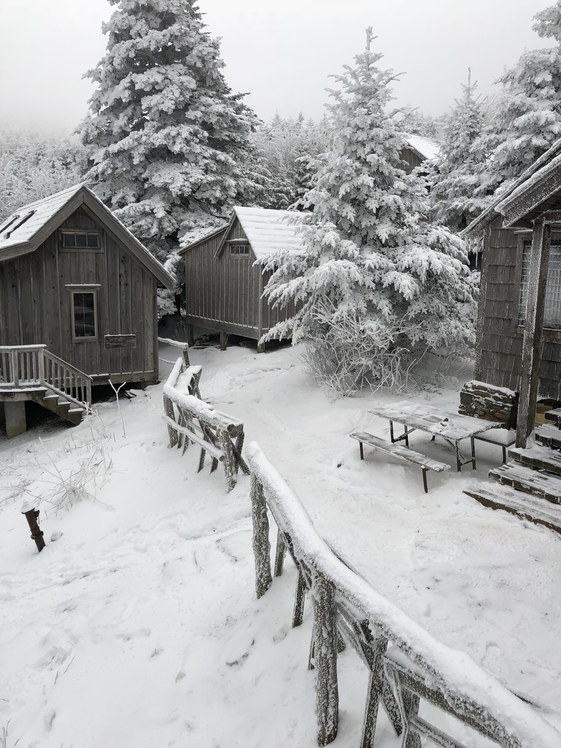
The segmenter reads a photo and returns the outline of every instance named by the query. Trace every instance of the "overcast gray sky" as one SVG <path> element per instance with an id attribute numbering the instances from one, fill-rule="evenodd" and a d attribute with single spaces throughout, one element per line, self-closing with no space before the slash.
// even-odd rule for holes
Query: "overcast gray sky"
<path id="1" fill-rule="evenodd" d="M 233 90 L 250 93 L 246 100 L 262 119 L 268 120 L 277 112 L 283 116 L 295 116 L 301 111 L 308 117 L 320 118 L 327 96 L 324 89 L 332 84 L 328 76 L 340 72 L 364 46 L 364 28 L 372 26 L 377 37 L 375 48 L 383 53 L 382 66 L 405 74 L 394 88 L 397 103 L 419 107 L 425 114 L 443 114 L 461 93 L 461 83 L 466 81 L 469 66 L 482 94 L 492 90 L 492 82 L 526 50 L 546 45 L 531 29 L 534 13 L 553 4 L 553 0 L 281 0 L 199 0 L 211 35 L 222 37 L 222 56 L 226 64 L 225 75 Z M 106 0 L 0 0 L 0 21 L 3 33 L 0 48 L 0 124 L 70 132 L 85 114 L 92 87 L 81 75 L 104 55 L 105 41 L 100 25 L 114 10 Z"/>

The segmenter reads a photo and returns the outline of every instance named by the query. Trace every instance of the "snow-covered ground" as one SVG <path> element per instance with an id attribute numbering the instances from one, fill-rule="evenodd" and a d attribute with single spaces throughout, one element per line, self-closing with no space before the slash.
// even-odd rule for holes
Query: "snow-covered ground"
<path id="1" fill-rule="evenodd" d="M 310 633 L 310 609 L 303 627 L 290 630 L 295 575 L 292 565 L 261 600 L 255 600 L 248 478 L 243 477 L 229 495 L 221 471 L 196 473 L 196 449 L 184 455 L 168 448 L 161 400 L 162 384 L 121 402 L 121 414 L 114 402 L 96 405 L 97 414 L 72 430 L 51 422 L 9 442 L 0 436 L 0 748 L 142 748 L 176 746 L 195 748 L 310 748 L 315 745 L 313 673 L 306 670 Z M 230 347 L 225 353 L 211 347 L 191 350 L 191 363 L 202 365 L 201 393 L 214 407 L 244 420 L 247 439 L 255 440 L 303 500 L 320 534 L 334 545 L 385 595 L 443 643 L 464 651 L 513 690 L 529 697 L 557 727 L 561 726 L 561 649 L 557 630 L 561 609 L 561 544 L 556 534 L 482 507 L 461 492 L 473 477 L 473 472 L 429 474 L 429 494 L 423 493 L 420 469 L 368 450 L 363 463 L 349 432 L 363 428 L 387 436 L 387 424 L 367 414 L 372 403 L 399 399 L 381 394 L 334 401 L 315 388 L 300 366 L 298 349 L 285 347 L 259 355 L 250 347 Z M 351 748 L 359 744 L 367 676 L 357 656 L 348 648 L 339 658 L 341 721 L 336 746 Z M 41 513 L 47 548 L 38 555 L 20 510 L 24 497 L 42 496 Z M 438 460 L 452 462 L 450 447 L 415 433 L 410 444 Z M 455 412 L 459 385 L 413 395 Z M 478 477 L 500 461 L 500 448 L 478 444 Z M 388 725 L 382 721 L 379 748 L 399 746 Z M 483 741 L 466 739 L 466 746 L 482 746 Z M 176 357 L 168 347 L 162 358 Z M 162 376 L 172 367 L 163 363 Z"/>

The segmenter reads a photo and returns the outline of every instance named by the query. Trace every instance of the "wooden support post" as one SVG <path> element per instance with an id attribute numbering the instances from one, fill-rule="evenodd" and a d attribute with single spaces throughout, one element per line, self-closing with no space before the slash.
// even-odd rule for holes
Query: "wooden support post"
<path id="1" fill-rule="evenodd" d="M 267 510 L 263 487 L 256 476 L 252 473 L 250 493 L 252 508 L 253 546 L 256 580 L 256 594 L 258 599 L 264 595 L 272 583 L 270 556 L 269 525 Z"/>
<path id="2" fill-rule="evenodd" d="M 228 333 L 224 332 L 220 332 L 220 349 L 221 351 L 225 351 L 227 347 L 228 339 Z"/>
<path id="3" fill-rule="evenodd" d="M 223 428 L 218 431 L 218 441 L 224 456 L 224 466 L 226 482 L 228 491 L 232 490 L 236 485 L 238 466 L 229 432 Z"/>
<path id="4" fill-rule="evenodd" d="M 286 554 L 286 545 L 282 533 L 279 528 L 277 535 L 277 541 L 275 558 L 274 571 L 274 577 L 281 576 L 283 572 L 284 559 Z"/>
<path id="5" fill-rule="evenodd" d="M 312 583 L 314 606 L 314 658 L 316 674 L 316 709 L 318 726 L 317 741 L 319 746 L 325 746 L 335 740 L 338 730 L 338 692 L 337 669 L 337 636 L 334 597 L 334 584 L 319 574 L 315 574 Z"/>
<path id="6" fill-rule="evenodd" d="M 26 432 L 27 428 L 25 402 L 23 401 L 16 400 L 14 401 L 8 401 L 4 402 L 4 423 L 6 431 L 6 436 L 10 439 Z"/>
<path id="7" fill-rule="evenodd" d="M 184 367 L 185 369 L 189 367 L 190 366 L 189 353 L 189 348 L 188 344 L 186 345 L 185 345 L 182 351 L 182 355 Z"/>
<path id="8" fill-rule="evenodd" d="M 406 717 L 405 727 L 403 737 L 403 748 L 422 748 L 421 738 L 417 733 L 412 730 L 408 721 L 410 717 L 418 715 L 420 700 L 419 696 L 402 687 L 402 701 Z"/>
<path id="9" fill-rule="evenodd" d="M 369 659 L 370 671 L 366 708 L 361 739 L 360 748 L 373 748 L 377 722 L 377 718 L 380 701 L 382 697 L 382 686 L 384 679 L 382 657 L 387 648 L 388 640 L 384 637 L 380 637 L 376 642 L 372 642 L 372 636 L 367 622 L 361 622 L 356 624 L 359 630 L 361 639 L 365 638 L 371 641 L 370 655 Z"/>
<path id="10" fill-rule="evenodd" d="M 516 443 L 516 447 L 525 447 L 527 439 L 533 428 L 538 394 L 540 359 L 545 303 L 545 294 L 551 238 L 551 226 L 538 219 L 534 224 L 531 250 L 527 305 L 525 318 L 521 366 L 520 397 L 518 409 Z"/>
<path id="11" fill-rule="evenodd" d="M 163 397 L 164 409 L 165 415 L 173 420 L 175 420 L 173 404 L 171 400 L 165 395 Z M 168 423 L 167 427 L 170 444 L 170 449 L 179 444 L 178 432 Z"/>
<path id="12" fill-rule="evenodd" d="M 44 533 L 40 529 L 38 522 L 39 510 L 33 508 L 22 512 L 26 518 L 31 532 L 31 537 L 35 542 L 39 553 L 46 546 L 43 537 Z"/>
<path id="13" fill-rule="evenodd" d="M 306 583 L 304 575 L 301 569 L 299 569 L 293 614 L 292 625 L 293 628 L 300 626 L 303 622 L 304 611 L 306 591 Z"/>
<path id="14" fill-rule="evenodd" d="M 187 324 L 186 328 L 187 336 L 187 343 L 190 348 L 194 345 L 194 326 L 191 324 Z"/>
<path id="15" fill-rule="evenodd" d="M 266 349 L 266 344 L 263 342 L 258 342 L 257 345 L 257 353 L 264 353 Z"/>

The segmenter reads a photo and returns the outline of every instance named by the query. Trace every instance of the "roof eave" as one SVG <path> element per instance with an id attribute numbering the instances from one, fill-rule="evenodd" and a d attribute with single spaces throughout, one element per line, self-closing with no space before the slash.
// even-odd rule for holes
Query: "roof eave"
<path id="1" fill-rule="evenodd" d="M 178 254 L 182 255 L 198 246 L 203 243 L 217 236 L 228 228 L 228 224 L 225 224 L 220 227 L 207 234 L 182 248 L 177 251 Z"/>

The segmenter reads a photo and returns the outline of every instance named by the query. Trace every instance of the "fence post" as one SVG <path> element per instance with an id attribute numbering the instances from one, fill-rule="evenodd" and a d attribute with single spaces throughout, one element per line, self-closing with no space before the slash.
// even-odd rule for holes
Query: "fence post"
<path id="1" fill-rule="evenodd" d="M 235 487 L 237 475 L 236 460 L 230 435 L 226 429 L 219 428 L 218 435 L 219 443 L 224 455 L 224 468 L 228 492 Z"/>
<path id="2" fill-rule="evenodd" d="M 334 601 L 334 584 L 316 572 L 312 581 L 312 593 L 314 605 L 314 656 L 316 673 L 316 706 L 318 727 L 317 740 L 319 746 L 326 746 L 336 738 L 338 729 L 338 692 L 337 669 L 337 634 Z"/>
<path id="3" fill-rule="evenodd" d="M 256 579 L 256 594 L 258 599 L 264 595 L 272 583 L 270 556 L 269 525 L 267 510 L 263 487 L 256 475 L 252 471 L 250 492 L 252 508 L 253 545 Z"/>
<path id="4" fill-rule="evenodd" d="M 164 393 L 163 399 L 164 407 L 164 411 L 167 416 L 173 420 L 175 420 L 174 415 L 174 410 L 172 401 Z M 167 425 L 170 444 L 170 448 L 172 448 L 178 444 L 179 439 L 178 434 L 174 428 L 169 424 Z"/>

